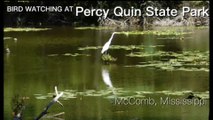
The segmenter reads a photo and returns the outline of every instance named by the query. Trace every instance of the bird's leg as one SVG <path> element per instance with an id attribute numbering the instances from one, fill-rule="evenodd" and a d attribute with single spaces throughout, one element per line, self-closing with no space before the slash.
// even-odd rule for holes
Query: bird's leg
<path id="1" fill-rule="evenodd" d="M 108 54 L 106 50 L 103 54 L 103 55 L 107 55 Z"/>

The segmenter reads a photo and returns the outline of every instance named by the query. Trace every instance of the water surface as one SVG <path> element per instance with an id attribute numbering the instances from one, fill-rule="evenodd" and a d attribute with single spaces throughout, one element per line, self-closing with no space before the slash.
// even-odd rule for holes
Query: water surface
<path id="1" fill-rule="evenodd" d="M 30 97 L 25 102 L 25 108 L 23 111 L 23 119 L 32 119 L 38 115 L 52 98 L 51 96 L 54 92 L 54 86 L 57 86 L 59 90 L 65 92 L 67 96 L 62 97 L 60 100 L 63 104 L 64 108 L 58 104 L 54 104 L 49 110 L 50 114 L 65 112 L 65 115 L 61 117 L 68 120 L 72 119 L 79 120 L 85 119 L 92 120 L 140 120 L 144 119 L 149 120 L 187 120 L 207 120 L 209 113 L 209 103 L 208 99 L 209 83 L 209 71 L 204 71 L 164 70 L 151 67 L 137 67 L 140 63 L 158 59 L 158 57 L 130 57 L 125 55 L 137 52 L 151 52 L 162 51 L 178 53 L 185 51 L 192 51 L 209 52 L 209 33 L 208 29 L 193 29 L 193 33 L 188 35 L 183 35 L 184 40 L 174 39 L 166 36 L 146 35 L 130 35 L 118 34 L 113 37 L 112 45 L 141 45 L 146 46 L 141 50 L 109 49 L 108 53 L 117 59 L 116 63 L 106 64 L 101 60 L 101 49 L 87 50 L 78 50 L 82 47 L 95 46 L 102 46 L 110 37 L 114 30 L 107 30 L 77 29 L 64 27 L 44 31 L 28 32 L 5 32 L 4 37 L 13 37 L 19 39 L 16 43 L 12 40 L 5 40 L 4 45 L 10 49 L 11 53 L 4 53 L 4 119 L 8 120 L 12 119 L 12 108 L 11 100 L 16 95 Z M 206 104 L 201 106 L 185 105 L 159 105 L 155 106 L 151 105 L 115 105 L 114 102 L 112 89 L 109 88 L 109 84 L 103 80 L 103 70 L 107 71 L 112 85 L 118 94 L 117 96 L 142 98 L 146 98 L 150 97 L 154 99 L 158 102 L 161 97 L 165 98 L 167 97 L 181 99 L 187 97 L 189 91 L 201 96 L 207 96 Z M 159 47 L 149 47 L 149 46 L 162 45 Z M 79 56 L 71 56 L 77 53 Z M 171 93 L 178 93 L 172 95 Z"/>

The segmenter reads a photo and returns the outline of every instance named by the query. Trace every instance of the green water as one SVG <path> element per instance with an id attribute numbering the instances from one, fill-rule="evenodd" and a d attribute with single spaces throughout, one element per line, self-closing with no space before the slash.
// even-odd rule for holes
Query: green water
<path id="1" fill-rule="evenodd" d="M 30 97 L 25 102 L 25 108 L 23 111 L 23 118 L 26 120 L 35 118 L 52 99 L 51 95 L 54 93 L 54 86 L 57 86 L 59 91 L 64 91 L 64 96 L 59 100 L 64 106 L 63 108 L 58 104 L 54 104 L 49 110 L 50 114 L 65 112 L 62 118 L 68 120 L 135 120 L 198 120 L 207 120 L 209 115 L 209 103 L 208 99 L 209 83 L 209 72 L 200 70 L 193 71 L 177 70 L 164 70 L 151 67 L 138 67 L 141 63 L 158 59 L 160 59 L 153 56 L 145 57 L 129 57 L 128 54 L 140 52 L 152 52 L 161 51 L 179 53 L 183 51 L 192 51 L 209 52 L 209 29 L 192 29 L 193 33 L 182 36 L 184 40 L 176 39 L 171 39 L 171 36 L 141 35 L 130 35 L 118 34 L 113 37 L 112 45 L 118 45 L 122 46 L 133 45 L 141 45 L 146 46 L 142 49 L 127 50 L 123 49 L 109 49 L 108 53 L 118 59 L 112 63 L 106 63 L 101 60 L 101 49 L 87 50 L 79 50 L 79 48 L 91 46 L 102 46 L 111 36 L 113 30 L 72 29 L 74 28 L 61 27 L 45 31 L 19 32 L 5 32 L 3 36 L 18 38 L 17 43 L 10 39 L 4 41 L 4 46 L 10 49 L 11 53 L 4 53 L 4 120 L 12 120 L 12 108 L 11 100 L 16 95 Z M 151 97 L 158 102 L 161 97 L 180 98 L 186 98 L 188 90 L 198 95 L 205 96 L 205 105 L 200 106 L 186 105 L 130 105 L 118 105 L 113 103 L 115 98 L 113 94 L 118 97 L 132 97 L 137 96 L 138 99 Z M 103 80 L 102 76 L 104 69 L 108 74 L 115 91 L 115 94 Z M 71 55 L 78 53 L 78 56 Z M 157 47 L 148 47 L 158 45 Z"/>

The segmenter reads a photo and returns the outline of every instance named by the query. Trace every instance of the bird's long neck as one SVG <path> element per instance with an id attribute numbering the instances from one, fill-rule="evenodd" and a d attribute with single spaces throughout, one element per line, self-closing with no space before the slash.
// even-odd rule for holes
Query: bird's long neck
<path id="1" fill-rule="evenodd" d="M 111 36 L 109 41 L 111 42 L 113 38 L 114 34 L 113 32 L 112 36 Z"/>

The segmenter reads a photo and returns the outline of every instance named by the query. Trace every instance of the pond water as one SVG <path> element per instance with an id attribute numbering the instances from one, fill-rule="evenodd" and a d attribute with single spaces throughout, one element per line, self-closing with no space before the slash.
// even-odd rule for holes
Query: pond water
<path id="1" fill-rule="evenodd" d="M 73 120 L 146 120 L 207 120 L 209 115 L 209 28 L 204 28 L 200 29 L 196 28 L 190 29 L 190 34 L 176 35 L 135 34 L 115 34 L 111 44 L 113 46 L 106 52 L 117 59 L 113 62 L 103 62 L 101 58 L 101 47 L 111 36 L 113 29 L 77 29 L 65 27 L 61 27 L 43 31 L 19 31 L 4 32 L 4 37 L 13 37 L 4 41 L 4 46 L 10 49 L 10 53 L 4 53 L 4 120 L 12 120 L 12 108 L 14 107 L 12 101 L 15 95 L 27 98 L 24 103 L 25 109 L 23 109 L 23 119 L 27 120 L 32 119 L 39 115 L 47 104 L 51 101 L 54 93 L 54 86 L 58 87 L 59 92 L 65 92 L 60 101 L 64 106 L 63 108 L 58 104 L 54 104 L 49 110 L 49 117 L 54 114 L 64 112 L 60 119 Z M 204 100 L 204 104 L 200 105 L 186 105 L 160 104 L 161 100 L 167 98 L 171 99 L 182 100 L 187 97 L 190 91 Z M 136 104 L 132 105 L 120 104 L 116 104 L 116 100 L 123 99 L 135 98 L 131 101 L 147 99 L 155 100 L 156 105 L 148 104 Z M 129 45 L 129 49 L 123 49 L 121 48 Z M 89 47 L 94 47 L 94 49 L 84 49 Z M 187 29 L 182 27 L 180 32 Z M 160 51 L 165 53 L 156 55 Z M 12 38 L 17 38 L 16 43 Z M 47 116 L 42 119 L 48 119 Z M 56 117 L 51 119 L 57 119 Z"/>

